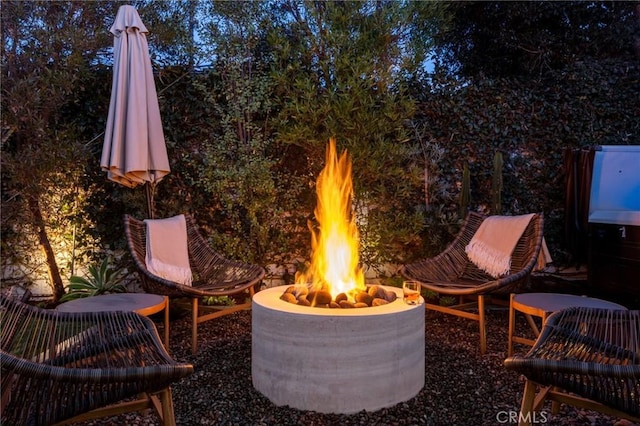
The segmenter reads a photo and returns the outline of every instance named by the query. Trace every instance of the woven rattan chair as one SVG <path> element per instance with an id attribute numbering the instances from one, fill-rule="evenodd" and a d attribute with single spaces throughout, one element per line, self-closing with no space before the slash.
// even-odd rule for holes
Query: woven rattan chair
<path id="1" fill-rule="evenodd" d="M 534 417 L 534 412 L 540 410 L 546 400 L 554 401 L 553 411 L 557 413 L 558 403 L 565 403 L 633 421 L 640 422 L 640 311 L 613 310 L 589 308 L 570 308 L 553 314 L 545 322 L 543 330 L 532 349 L 526 355 L 507 358 L 504 362 L 505 368 L 523 374 L 526 379 L 520 414 L 521 424 L 526 426 Z M 536 396 L 536 390 L 538 386 L 542 388 Z"/>
<path id="2" fill-rule="evenodd" d="M 512 254 L 510 274 L 502 277 L 494 278 L 474 265 L 467 256 L 465 249 L 486 217 L 471 211 L 454 241 L 441 253 L 436 256 L 403 266 L 400 270 L 401 275 L 410 280 L 419 281 L 423 288 L 445 295 L 460 297 L 462 302 L 453 306 L 442 306 L 425 302 L 425 308 L 474 320 L 479 322 L 480 338 L 480 351 L 483 355 L 486 351 L 485 298 L 494 295 L 520 292 L 527 288 L 530 276 L 536 263 L 542 245 L 543 231 L 543 217 L 541 213 L 534 215 L 519 240 Z M 471 303 L 462 299 L 472 299 Z M 477 308 L 477 313 L 469 310 Z"/>
<path id="3" fill-rule="evenodd" d="M 192 373 L 193 366 L 175 362 L 165 350 L 152 320 L 131 312 L 68 313 L 38 308 L 0 295 L 0 307 L 1 421 L 2 425 L 48 425 L 65 421 L 79 421 L 152 408 L 156 410 L 164 425 L 175 425 L 170 384 Z"/>
<path id="4" fill-rule="evenodd" d="M 146 224 L 126 214 L 125 219 L 125 229 L 129 248 L 138 269 L 143 288 L 146 292 L 174 297 L 186 297 L 191 298 L 192 311 L 192 353 L 197 353 L 197 328 L 200 323 L 241 310 L 250 309 L 251 301 L 231 306 L 215 307 L 213 312 L 199 314 L 199 298 L 206 296 L 231 296 L 247 292 L 249 299 L 254 295 L 256 285 L 260 283 L 265 274 L 264 269 L 257 265 L 230 260 L 213 251 L 206 240 L 200 233 L 192 217 L 186 216 L 189 259 L 190 265 L 193 275 L 193 286 L 187 286 L 161 278 L 153 274 L 147 269 L 145 261 L 146 251 Z"/>

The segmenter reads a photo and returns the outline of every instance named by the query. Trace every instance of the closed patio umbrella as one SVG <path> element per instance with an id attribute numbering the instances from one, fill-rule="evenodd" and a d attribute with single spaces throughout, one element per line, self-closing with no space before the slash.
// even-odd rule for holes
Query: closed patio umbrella
<path id="1" fill-rule="evenodd" d="M 148 31 L 135 8 L 129 5 L 124 5 L 119 8 L 115 21 L 110 30 L 114 37 L 114 57 L 112 90 L 101 160 L 101 168 L 106 171 L 109 179 L 130 188 L 147 183 L 148 217 L 153 218 L 153 195 L 156 185 L 170 170 L 146 35 Z"/>

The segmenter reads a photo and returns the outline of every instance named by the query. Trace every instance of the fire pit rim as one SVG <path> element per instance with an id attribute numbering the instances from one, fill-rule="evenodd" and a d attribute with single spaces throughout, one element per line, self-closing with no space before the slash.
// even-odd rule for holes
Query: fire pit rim
<path id="1" fill-rule="evenodd" d="M 329 308 L 305 306 L 289 303 L 279 298 L 290 285 L 283 285 L 262 290 L 256 293 L 253 297 L 253 302 L 267 309 L 272 309 L 287 313 L 324 316 L 348 317 L 355 316 L 371 316 L 395 314 L 404 311 L 419 308 L 423 308 L 423 304 L 413 305 L 409 305 L 403 302 L 402 289 L 396 287 L 386 286 L 381 286 L 386 290 L 390 290 L 395 292 L 397 296 L 396 300 L 384 305 L 359 308 Z"/>

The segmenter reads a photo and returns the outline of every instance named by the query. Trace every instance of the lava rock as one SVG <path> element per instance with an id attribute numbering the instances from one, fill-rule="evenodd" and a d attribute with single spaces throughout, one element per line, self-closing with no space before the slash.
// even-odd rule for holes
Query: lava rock
<path id="1" fill-rule="evenodd" d="M 280 299 L 290 303 L 297 304 L 298 302 L 294 294 L 285 292 L 281 295 Z"/>
<path id="2" fill-rule="evenodd" d="M 396 300 L 398 296 L 397 295 L 394 291 L 388 290 L 389 291 L 384 291 L 384 296 L 381 298 L 383 298 L 389 302 L 392 302 Z"/>
<path id="3" fill-rule="evenodd" d="M 390 303 L 390 302 L 384 299 L 378 298 L 376 298 L 372 300 L 371 306 L 373 307 L 377 306 L 381 306 Z"/>
<path id="4" fill-rule="evenodd" d="M 295 285 L 294 288 L 295 288 L 294 293 L 296 297 L 306 296 L 309 294 L 309 290 L 307 286 L 305 285 Z"/>
<path id="5" fill-rule="evenodd" d="M 387 292 L 389 291 L 385 290 L 382 286 L 376 286 L 376 290 L 375 294 L 372 294 L 372 297 L 375 298 L 387 299 Z M 392 290 L 391 293 L 393 293 Z"/>
<path id="6" fill-rule="evenodd" d="M 361 292 L 357 294 L 356 293 L 355 299 L 356 303 L 363 303 L 368 306 L 372 306 L 371 305 L 373 298 L 372 296 L 365 292 Z"/>
<path id="7" fill-rule="evenodd" d="M 347 300 L 343 300 L 339 302 L 340 307 L 345 308 L 354 308 L 354 304 L 350 302 Z"/>
<path id="8" fill-rule="evenodd" d="M 379 285 L 372 285 L 368 287 L 368 294 L 373 298 L 379 297 L 378 294 L 380 287 Z"/>
<path id="9" fill-rule="evenodd" d="M 303 306 L 311 306 L 311 304 L 305 296 L 299 296 L 297 300 L 297 304 Z"/>
<path id="10" fill-rule="evenodd" d="M 328 305 L 332 301 L 332 297 L 329 292 L 324 290 L 318 291 L 310 291 L 308 295 L 307 294 L 307 299 L 310 301 L 312 306 L 324 305 Z"/>

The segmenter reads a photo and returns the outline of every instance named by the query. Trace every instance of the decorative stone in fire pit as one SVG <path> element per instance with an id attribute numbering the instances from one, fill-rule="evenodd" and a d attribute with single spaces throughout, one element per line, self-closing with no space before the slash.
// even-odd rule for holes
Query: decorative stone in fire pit
<path id="1" fill-rule="evenodd" d="M 295 285 L 287 287 L 280 298 L 290 303 L 306 306 L 332 308 L 360 308 L 378 306 L 392 302 L 397 299 L 397 294 L 393 291 L 378 285 L 369 286 L 364 291 L 355 291 L 355 297 L 351 301 L 346 293 L 340 293 L 334 299 L 329 290 L 309 290 L 307 285 Z"/>
<path id="2" fill-rule="evenodd" d="M 298 409 L 329 413 L 354 413 L 362 410 L 373 411 L 405 401 L 415 396 L 424 387 L 425 357 L 425 312 L 423 305 L 407 305 L 402 300 L 402 290 L 392 287 L 383 287 L 383 290 L 396 292 L 396 300 L 382 305 L 352 309 L 336 309 L 305 306 L 288 302 L 281 299 L 288 286 L 281 286 L 260 291 L 254 296 L 252 306 L 252 378 L 254 387 L 278 406 L 287 405 Z"/>

